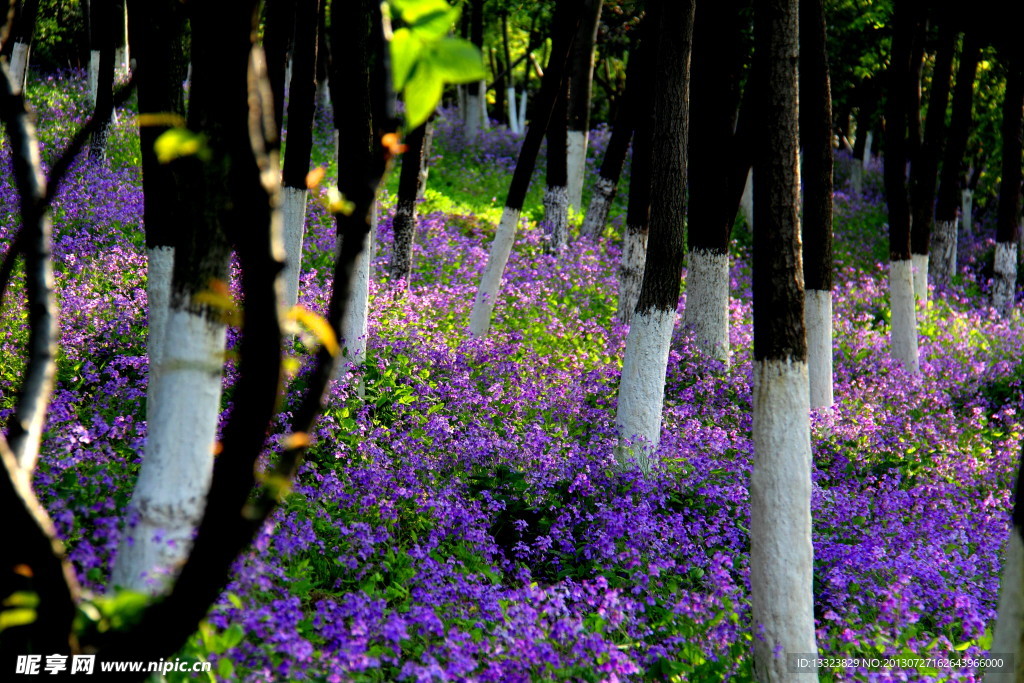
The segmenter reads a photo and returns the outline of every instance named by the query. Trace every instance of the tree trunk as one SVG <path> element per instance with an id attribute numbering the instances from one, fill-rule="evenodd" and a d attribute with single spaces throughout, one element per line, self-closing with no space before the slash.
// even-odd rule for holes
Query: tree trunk
<path id="1" fill-rule="evenodd" d="M 910 242 L 910 216 L 906 182 L 907 136 L 907 99 L 904 95 L 912 82 L 911 56 L 916 7 L 907 2 L 897 4 L 895 9 L 891 60 L 888 74 L 889 86 L 886 108 L 884 177 L 889 220 L 890 258 L 889 284 L 891 315 L 891 351 L 894 358 L 902 362 L 906 370 L 917 375 L 919 367 Z"/>
<path id="2" fill-rule="evenodd" d="M 115 58 L 115 0 L 91 0 L 90 4 L 93 51 L 100 55 L 97 74 L 97 87 L 95 97 L 95 116 L 104 121 L 103 125 L 93 133 L 89 148 L 89 157 L 98 158 L 105 156 L 106 141 L 109 131 L 109 123 L 113 108 L 113 97 Z"/>
<path id="3" fill-rule="evenodd" d="M 485 90 L 483 83 L 479 81 L 469 83 L 466 88 L 465 106 L 463 112 L 466 139 L 472 141 L 477 137 L 486 117 Z M 469 37 L 471 42 L 483 52 L 483 7 L 485 0 L 470 0 L 467 7 L 470 22 Z"/>
<path id="4" fill-rule="evenodd" d="M 754 670 L 758 681 L 792 681 L 786 661 L 787 653 L 816 653 L 812 593 L 813 549 L 811 544 L 809 390 L 804 320 L 804 281 L 800 243 L 797 84 L 798 40 L 798 6 L 796 0 L 765 0 L 755 4 L 755 53 L 751 81 L 761 112 L 755 146 L 753 277 L 754 351 L 753 424 L 754 459 L 750 482 L 751 527 L 750 578 L 754 639 Z"/>
<path id="5" fill-rule="evenodd" d="M 548 127 L 547 140 L 547 185 L 544 198 L 544 220 L 550 241 L 550 248 L 556 253 L 568 243 L 568 203 L 567 129 L 569 78 L 565 77 Z"/>
<path id="6" fill-rule="evenodd" d="M 412 246 L 415 238 L 416 224 L 416 204 L 419 194 L 425 148 L 425 134 L 429 121 L 419 126 L 409 134 L 406 140 L 406 150 L 403 155 L 396 207 L 393 224 L 394 246 L 390 268 L 390 277 L 392 285 L 397 288 L 408 288 L 412 270 Z"/>
<path id="7" fill-rule="evenodd" d="M 921 120 L 922 88 L 921 84 L 925 50 L 925 40 L 927 35 L 928 23 L 925 13 L 921 10 L 916 10 L 915 22 L 910 60 L 910 76 L 907 85 L 907 155 L 908 161 L 915 162 L 922 143 L 922 124 Z"/>
<path id="8" fill-rule="evenodd" d="M 804 189 L 802 234 L 803 242 L 803 272 L 805 283 L 805 313 L 811 409 L 830 408 L 833 404 L 832 290 L 833 280 L 832 245 L 833 187 L 832 112 L 825 18 L 822 0 L 801 0 L 800 7 L 799 131 L 803 149 L 802 178 Z"/>
<path id="9" fill-rule="evenodd" d="M 1024 458 L 1019 463 L 1015 485 L 1014 502 L 1011 517 L 1012 522 L 1005 549 L 996 621 L 993 634 L 990 653 L 998 653 L 1009 660 L 1009 670 L 986 673 L 985 680 L 995 683 L 1014 683 L 1024 678 Z"/>
<path id="10" fill-rule="evenodd" d="M 115 41 L 115 53 L 114 60 L 115 82 L 121 82 L 126 81 L 131 72 L 128 38 L 128 20 L 126 0 L 115 0 L 115 16 L 113 29 Z"/>
<path id="11" fill-rule="evenodd" d="M 740 47 L 739 7 L 732 3 L 699 3 L 696 10 L 692 64 L 692 81 L 690 119 L 695 134 L 689 139 L 689 175 L 688 239 L 689 253 L 686 287 L 687 292 L 684 325 L 693 331 L 695 344 L 702 353 L 729 363 L 729 242 L 732 225 L 726 215 L 731 191 L 729 178 L 739 97 L 738 87 L 739 65 L 734 56 Z"/>
<path id="12" fill-rule="evenodd" d="M 274 118 L 278 139 L 280 139 L 283 123 L 288 52 L 294 31 L 301 29 L 296 25 L 297 0 L 267 0 L 264 4 L 264 25 L 263 46 L 265 55 L 267 75 L 270 86 L 274 109 Z"/>
<path id="13" fill-rule="evenodd" d="M 376 5 L 370 0 L 363 0 L 358 21 L 351 17 L 352 25 L 333 32 L 331 50 L 333 69 L 332 81 L 336 83 L 333 93 L 338 145 L 339 191 L 357 205 L 366 207 L 367 215 L 361 216 L 337 214 L 339 254 L 350 247 L 346 240 L 360 239 L 361 247 L 352 267 L 351 288 L 342 319 L 338 322 L 345 353 L 338 367 L 339 375 L 343 375 L 348 365 L 360 365 L 365 358 L 369 286 L 372 242 L 376 224 L 377 208 L 374 188 L 365 187 L 363 169 L 372 167 L 376 147 L 381 144 L 374 136 L 375 125 L 381 124 L 373 120 L 370 86 L 371 75 L 374 69 L 366 52 L 372 26 L 368 23 Z M 368 231 L 361 230 L 367 220 L 370 227 Z M 340 76 L 343 68 L 348 77 Z M 357 11 L 354 6 L 345 13 Z"/>
<path id="14" fill-rule="evenodd" d="M 27 75 L 32 43 L 34 36 L 39 0 L 25 0 L 21 5 L 15 22 L 12 29 L 11 39 L 14 41 L 11 50 L 9 71 L 15 94 L 20 94 L 24 89 L 27 83 Z"/>
<path id="15" fill-rule="evenodd" d="M 591 93 L 594 64 L 594 52 L 603 0 L 585 0 L 582 19 L 575 39 L 571 58 L 568 112 L 567 152 L 568 204 L 579 212 L 581 206 L 582 191 L 586 167 L 586 156 L 590 124 Z"/>
<path id="16" fill-rule="evenodd" d="M 130 506 L 129 518 L 135 521 L 124 536 L 114 582 L 135 590 L 160 593 L 167 579 L 190 553 L 193 533 L 204 512 L 213 465 L 214 446 L 220 410 L 221 380 L 226 330 L 223 309 L 196 298 L 203 292 L 227 293 L 230 248 L 225 229 L 245 208 L 238 205 L 238 179 L 232 175 L 232 168 L 246 168 L 246 154 L 251 162 L 248 119 L 249 30 L 252 17 L 232 15 L 232 20 L 243 24 L 226 31 L 223 13 L 195 9 L 190 16 L 193 69 L 188 121 L 189 129 L 206 137 L 208 158 L 184 157 L 173 162 L 180 189 L 189 200 L 176 249 L 165 338 L 143 464 Z"/>
<path id="17" fill-rule="evenodd" d="M 633 314 L 627 339 L 616 412 L 616 425 L 619 441 L 616 456 L 621 466 L 627 466 L 633 458 L 642 473 L 650 472 L 660 438 L 665 380 L 670 345 L 678 306 L 685 247 L 684 236 L 686 205 L 688 111 L 691 49 L 693 36 L 694 3 L 690 0 L 655 0 L 649 4 L 655 82 L 651 139 L 658 152 L 651 159 L 651 184 L 650 238 L 652 247 L 647 253 L 640 295 Z"/>
<path id="18" fill-rule="evenodd" d="M 964 38 L 952 101 L 949 131 L 943 155 L 938 193 L 935 209 L 935 240 L 942 244 L 947 254 L 946 258 L 930 266 L 930 276 L 935 283 L 949 283 L 956 270 L 957 210 L 960 199 L 960 182 L 961 168 L 972 123 L 973 90 L 981 48 L 981 42 L 974 31 L 967 31 Z"/>
<path id="19" fill-rule="evenodd" d="M 912 164 L 910 194 L 912 216 L 911 227 L 911 247 L 915 270 L 915 290 L 919 299 L 927 301 L 929 273 L 933 284 L 946 286 L 955 267 L 956 251 L 956 233 L 935 233 L 934 266 L 929 266 L 929 244 L 935 221 L 934 209 L 937 184 L 938 165 L 945 137 L 945 118 L 949 97 L 952 63 L 958 37 L 952 14 L 943 17 L 940 27 L 939 44 L 932 79 L 922 145 Z"/>
<path id="20" fill-rule="evenodd" d="M 619 293 L 616 317 L 621 323 L 631 323 L 641 289 L 647 257 L 652 189 L 652 169 L 654 150 L 654 89 L 652 76 L 655 66 L 653 60 L 655 48 L 653 36 L 654 29 L 650 29 L 643 41 L 639 55 L 641 63 L 641 82 L 645 87 L 640 88 L 636 113 L 634 117 L 633 147 L 626 222 L 618 279 Z"/>
<path id="21" fill-rule="evenodd" d="M 640 89 L 640 80 L 646 77 L 641 69 L 640 51 L 643 50 L 641 33 L 645 24 L 641 23 L 632 33 L 626 76 L 625 102 L 617 108 L 611 135 L 581 228 L 581 234 L 596 240 L 603 233 L 610 207 L 615 196 L 626 156 L 633 133 L 634 121 L 637 115 L 636 107 L 632 103 L 641 96 Z"/>
<path id="22" fill-rule="evenodd" d="M 557 4 L 553 25 L 552 57 L 545 71 L 532 122 L 521 147 L 503 212 L 477 292 L 470 318 L 469 331 L 473 336 L 484 336 L 489 330 L 503 274 L 514 241 L 515 233 L 540 146 L 549 124 L 562 81 L 573 36 L 580 19 L 581 0 Z"/>
<path id="23" fill-rule="evenodd" d="M 1004 317 L 1009 316 L 1014 306 L 1016 287 L 1018 258 L 1017 247 L 1021 209 L 1022 155 L 1022 125 L 1024 121 L 1024 74 L 1022 70 L 1024 59 L 1018 54 L 1011 54 L 1007 60 L 1007 72 L 1001 132 L 1002 146 L 1002 171 L 998 206 L 996 244 L 992 298 L 993 307 Z"/>
<path id="24" fill-rule="evenodd" d="M 180 208 L 187 199 L 179 190 L 176 176 L 169 165 L 159 163 L 154 150 L 155 140 L 170 127 L 166 125 L 139 126 L 147 255 L 148 346 L 147 423 L 152 425 L 169 312 L 176 237 L 186 217 Z M 186 18 L 183 6 L 172 0 L 130 0 L 128 10 L 131 21 L 140 115 L 170 113 L 183 117 L 186 113 L 184 91 L 181 86 L 188 70 L 185 43 Z M 116 578 L 123 582 L 127 577 L 115 573 Z"/>
<path id="25" fill-rule="evenodd" d="M 294 22 L 293 54 L 288 109 L 287 145 L 282 175 L 283 234 L 286 258 L 286 268 L 283 274 L 283 300 L 285 308 L 289 309 L 297 303 L 301 270 L 302 250 L 308 195 L 306 180 L 309 170 L 312 147 L 312 134 L 316 105 L 316 72 L 320 0 L 301 0 L 293 4 Z"/>

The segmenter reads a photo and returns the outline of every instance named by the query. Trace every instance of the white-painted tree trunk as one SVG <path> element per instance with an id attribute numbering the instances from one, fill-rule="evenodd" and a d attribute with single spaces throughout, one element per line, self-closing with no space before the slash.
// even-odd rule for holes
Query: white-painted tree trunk
<path id="1" fill-rule="evenodd" d="M 1008 242 L 996 242 L 994 268 L 994 276 L 992 292 L 992 305 L 1002 316 L 1006 317 L 1011 313 L 1014 302 L 1017 276 L 1018 256 L 1016 243 Z"/>
<path id="2" fill-rule="evenodd" d="M 490 130 L 490 120 L 487 105 L 486 91 L 487 93 L 486 81 L 481 80 L 479 84 L 479 90 L 480 94 L 479 99 L 479 109 L 481 126 L 483 130 Z"/>
<path id="3" fill-rule="evenodd" d="M 851 169 L 851 188 L 854 196 L 860 196 L 863 192 L 863 178 L 864 168 L 859 161 L 855 159 Z"/>
<path id="4" fill-rule="evenodd" d="M 660 438 L 665 381 L 671 340 L 677 312 L 655 308 L 649 311 L 634 315 L 627 338 L 616 412 L 616 427 L 619 439 L 616 457 L 620 465 L 625 466 L 631 458 L 635 458 L 642 472 L 649 472 Z"/>
<path id="5" fill-rule="evenodd" d="M 509 130 L 513 133 L 517 135 L 521 133 L 520 123 L 516 103 L 516 92 L 514 87 L 508 87 L 506 94 L 507 111 L 509 120 Z"/>
<path id="6" fill-rule="evenodd" d="M 567 245 L 569 228 L 568 221 L 568 209 L 569 205 L 568 190 L 566 186 L 549 186 L 546 189 L 543 201 L 544 207 L 544 221 L 550 231 L 551 248 L 556 252 Z"/>
<path id="7" fill-rule="evenodd" d="M 517 116 L 517 120 L 519 125 L 519 133 L 521 134 L 525 132 L 526 124 L 526 114 L 527 110 L 528 94 L 524 87 L 524 91 L 520 94 L 519 107 L 519 111 Z"/>
<path id="8" fill-rule="evenodd" d="M 755 661 L 761 666 L 756 673 L 759 681 L 790 681 L 798 677 L 788 671 L 786 654 L 802 654 L 813 657 L 817 654 L 814 626 L 812 585 L 813 569 L 813 549 L 811 535 L 811 453 L 809 419 L 809 383 L 807 363 L 772 359 L 754 362 L 753 411 L 754 459 L 750 482 L 750 573 Z"/>
<path id="9" fill-rule="evenodd" d="M 918 302 L 927 303 L 928 299 L 929 263 L 929 254 L 912 254 L 912 270 L 913 274 L 915 298 Z"/>
<path id="10" fill-rule="evenodd" d="M 596 239 L 602 234 L 605 226 L 610 208 L 612 196 L 615 190 L 615 183 L 609 179 L 599 175 L 596 180 L 588 207 L 581 228 L 581 235 Z"/>
<path id="11" fill-rule="evenodd" d="M 969 234 L 973 232 L 973 190 L 966 189 L 961 191 L 961 210 L 962 216 L 961 225 L 961 229 L 965 234 Z"/>
<path id="12" fill-rule="evenodd" d="M 361 366 L 365 359 L 366 341 L 368 329 L 368 298 L 377 210 L 377 205 L 375 201 L 371 210 L 371 229 L 364 239 L 363 247 L 353 266 L 353 277 L 350 294 L 341 324 L 342 342 L 345 351 L 339 364 L 339 373 L 343 374 L 350 365 Z"/>
<path id="13" fill-rule="evenodd" d="M 98 76 L 100 61 L 100 51 L 96 50 L 90 50 L 90 59 L 87 74 L 87 83 L 89 108 L 94 109 L 96 105 L 98 92 Z"/>
<path id="14" fill-rule="evenodd" d="M 11 55 L 9 68 L 10 78 L 15 94 L 21 93 L 25 88 L 27 81 L 27 72 L 30 53 L 30 45 L 19 41 L 14 43 Z"/>
<path id="15" fill-rule="evenodd" d="M 753 227 L 753 172 L 752 168 L 748 172 L 748 174 L 742 195 L 740 205 L 741 212 L 748 227 L 752 233 Z"/>
<path id="16" fill-rule="evenodd" d="M 936 221 L 932 239 L 930 254 L 931 261 L 928 265 L 930 277 L 933 284 L 937 286 L 947 286 L 956 272 L 958 237 L 956 220 L 951 221 Z"/>
<path id="17" fill-rule="evenodd" d="M 1024 542 L 1022 542 L 1021 529 L 1015 525 L 1011 529 L 1007 542 L 1001 580 L 997 620 L 994 628 L 992 644 L 990 652 L 1009 659 L 1010 667 L 1005 671 L 990 671 L 985 674 L 985 683 L 1015 683 L 1024 679 Z"/>
<path id="18" fill-rule="evenodd" d="M 729 364 L 729 255 L 702 249 L 694 249 L 689 252 L 686 285 L 686 305 L 684 313 L 684 325 L 693 331 L 696 347 L 705 354 Z"/>
<path id="19" fill-rule="evenodd" d="M 889 261 L 889 284 L 891 315 L 890 343 L 892 356 L 903 363 L 905 368 L 913 374 L 919 374 L 919 363 L 913 277 L 911 260 Z"/>
<path id="20" fill-rule="evenodd" d="M 617 317 L 620 322 L 630 323 L 640 294 L 646 259 L 648 234 L 646 232 L 634 231 L 628 225 L 625 234 L 619 272 L 619 295 Z"/>
<path id="21" fill-rule="evenodd" d="M 586 155 L 588 143 L 588 134 L 584 131 L 569 130 L 567 134 L 567 161 L 568 183 L 568 205 L 577 211 L 581 210 L 582 190 L 586 165 Z"/>
<path id="22" fill-rule="evenodd" d="M 189 554 L 194 530 L 201 519 L 212 474 L 215 438 L 220 410 L 221 383 L 225 338 L 225 325 L 172 305 L 166 324 L 165 342 L 159 372 L 160 379 L 149 424 L 143 463 L 129 508 L 129 518 L 138 517 L 135 525 L 127 531 L 120 547 L 112 579 L 113 584 L 153 594 L 162 593 L 168 577 Z"/>
<path id="23" fill-rule="evenodd" d="M 119 83 L 127 80 L 131 72 L 129 53 L 128 47 L 116 48 L 115 55 L 115 78 Z"/>
<path id="24" fill-rule="evenodd" d="M 169 314 L 170 298 L 174 259 L 174 248 L 162 246 L 147 250 L 147 257 L 148 349 L 149 362 L 148 367 L 147 394 L 147 420 L 152 421 L 158 383 L 166 337 L 167 321 Z"/>
<path id="25" fill-rule="evenodd" d="M 301 271 L 302 250 L 307 203 L 308 190 L 302 188 L 282 187 L 283 225 L 283 236 L 285 252 L 285 268 L 283 274 L 283 303 L 286 311 L 296 305 L 298 299 L 299 279 Z"/>
<path id="26" fill-rule="evenodd" d="M 325 77 L 319 86 L 318 91 L 319 100 L 324 108 L 329 108 L 331 105 L 331 99 L 329 83 L 329 78 Z"/>
<path id="27" fill-rule="evenodd" d="M 463 111 L 464 115 L 465 135 L 468 140 L 475 140 L 481 129 L 482 122 L 480 114 L 481 110 L 481 96 L 470 94 L 467 89 L 465 99 L 466 105 Z"/>
<path id="28" fill-rule="evenodd" d="M 810 398 L 810 408 L 815 409 L 830 409 L 834 403 L 833 388 L 833 335 L 832 312 L 832 292 L 828 290 L 819 290 L 807 289 L 805 293 L 805 312 Z"/>
<path id="29" fill-rule="evenodd" d="M 871 162 L 871 151 L 873 143 L 873 132 L 867 131 L 862 161 L 863 169 L 868 169 Z"/>
<path id="30" fill-rule="evenodd" d="M 521 211 L 505 206 L 493 240 L 487 263 L 478 288 L 471 313 L 469 328 L 470 334 L 478 337 L 486 335 L 490 328 L 493 313 L 497 300 L 504 270 L 511 252 Z"/>

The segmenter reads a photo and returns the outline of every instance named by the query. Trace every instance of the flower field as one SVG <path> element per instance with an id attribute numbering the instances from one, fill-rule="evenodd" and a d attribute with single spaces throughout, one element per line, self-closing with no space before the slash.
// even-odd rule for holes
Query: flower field
<path id="1" fill-rule="evenodd" d="M 263 531 L 204 627 L 181 656 L 212 659 L 218 681 L 744 681 L 752 677 L 749 589 L 748 482 L 752 458 L 750 235 L 745 225 L 734 229 L 730 367 L 701 357 L 677 325 L 669 361 L 659 467 L 648 477 L 615 469 L 614 408 L 627 328 L 614 321 L 624 199 L 619 199 L 604 237 L 551 254 L 539 219 L 543 169 L 536 173 L 489 336 L 470 339 L 465 327 L 520 140 L 503 130 L 487 131 L 467 145 L 456 122 L 438 120 L 426 200 L 421 204 L 411 287 L 401 294 L 386 282 L 397 171 L 392 169 L 381 203 L 371 292 L 367 363 L 336 383 L 294 490 Z M 994 239 L 986 223 L 961 240 L 957 281 L 918 310 L 922 374 L 913 377 L 889 359 L 885 213 L 878 173 L 868 173 L 864 197 L 847 196 L 839 156 L 836 193 L 835 408 L 812 415 L 815 612 L 819 650 L 826 657 L 977 657 L 988 651 L 1021 438 L 1024 327 L 1018 315 L 1002 320 L 987 305 Z M 86 588 L 104 591 L 146 437 L 146 268 L 136 116 L 122 109 L 105 160 L 80 159 L 54 203 L 54 251 L 61 331 L 58 379 L 35 485 Z M 32 85 L 44 158 L 55 152 L 85 118 L 83 74 L 71 73 Z M 313 311 L 325 311 L 335 240 L 333 219 L 314 201 L 309 214 L 299 301 Z M 17 278 L 0 313 L 0 415 L 11 414 L 28 332 Z M 822 675 L 822 680 L 980 680 L 974 667 L 941 670 L 921 668 L 853 668 Z M 16 194 L 8 173 L 0 175 L 0 238 L 6 248 L 18 216 Z M 328 117 L 321 111 L 313 160 L 331 170 Z M 306 374 L 298 364 L 282 408 L 281 431 Z M 229 356 L 225 374 L 224 413 L 231 411 L 233 366 Z M 600 163 L 607 133 L 594 133 L 590 166 Z M 297 339 L 291 352 L 299 362 L 308 355 L 307 340 Z"/>

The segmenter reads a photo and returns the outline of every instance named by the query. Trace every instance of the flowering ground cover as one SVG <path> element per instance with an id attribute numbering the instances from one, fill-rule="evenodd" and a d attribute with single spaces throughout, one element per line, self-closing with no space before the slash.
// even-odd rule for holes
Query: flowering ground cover
<path id="1" fill-rule="evenodd" d="M 732 366 L 700 357 L 678 327 L 669 362 L 660 466 L 647 478 L 614 469 L 614 405 L 626 329 L 614 322 L 620 205 L 603 239 L 573 243 L 559 255 L 548 254 L 536 186 L 511 258 L 491 335 L 469 339 L 465 324 L 515 156 L 517 139 L 497 130 L 468 145 L 456 124 L 442 117 L 416 244 L 414 274 L 409 293 L 393 293 L 385 278 L 392 237 L 388 195 L 381 202 L 367 363 L 334 387 L 300 480 L 237 569 L 231 585 L 183 656 L 213 658 L 220 678 L 250 681 L 529 681 L 750 680 L 748 484 L 751 461 L 751 329 L 749 235 L 738 227 L 732 278 Z M 987 652 L 1021 435 L 1024 324 L 998 318 L 986 305 L 993 241 L 985 230 L 962 246 L 958 282 L 919 313 L 923 375 L 911 377 L 888 358 L 884 212 L 872 174 L 864 198 L 836 194 L 835 409 L 813 415 L 815 610 L 821 654 L 830 656 L 975 656 Z M 122 110 L 108 160 L 80 160 L 54 205 L 54 247 L 61 312 L 59 379 L 35 486 L 57 525 L 83 584 L 99 592 L 107 580 L 145 439 L 146 319 L 141 194 L 134 116 Z M 33 85 L 45 157 L 84 118 L 80 73 Z M 323 312 L 335 234 L 330 217 L 314 203 L 309 220 L 299 303 Z M 0 318 L 0 408 L 9 415 L 27 333 L 17 282 Z M 978 680 L 975 670 L 937 671 L 924 669 L 837 672 L 835 680 Z M 12 233 L 17 203 L 8 173 L 0 176 L 0 238 Z M 326 117 L 318 127 L 318 158 L 328 162 Z M 232 367 L 225 375 L 225 411 L 231 410 Z M 605 138 L 598 133 L 591 163 L 599 159 Z"/>

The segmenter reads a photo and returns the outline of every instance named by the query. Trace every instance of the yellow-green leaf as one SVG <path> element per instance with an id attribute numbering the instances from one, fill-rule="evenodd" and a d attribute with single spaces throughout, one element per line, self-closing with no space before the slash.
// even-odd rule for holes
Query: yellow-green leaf
<path id="1" fill-rule="evenodd" d="M 170 129 L 161 134 L 155 142 L 154 147 L 159 162 L 165 164 L 178 158 L 186 156 L 197 155 L 202 159 L 206 159 L 209 153 L 204 136 L 193 132 L 187 129 L 178 127 Z"/>
<path id="2" fill-rule="evenodd" d="M 295 305 L 288 313 L 288 317 L 296 321 L 308 329 L 314 336 L 332 355 L 336 355 L 340 350 L 339 343 L 332 327 L 325 318 L 299 305 Z"/>

